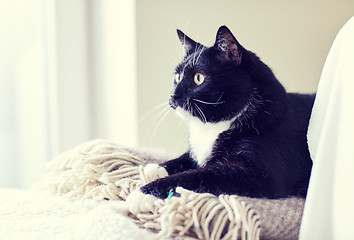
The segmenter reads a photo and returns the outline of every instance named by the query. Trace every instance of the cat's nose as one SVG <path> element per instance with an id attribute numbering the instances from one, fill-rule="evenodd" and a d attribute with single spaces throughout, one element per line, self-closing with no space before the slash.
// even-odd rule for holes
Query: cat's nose
<path id="1" fill-rule="evenodd" d="M 179 95 L 175 93 L 171 93 L 170 96 L 170 98 L 179 98 Z"/>
<path id="2" fill-rule="evenodd" d="M 177 100 L 181 97 L 177 94 L 175 93 L 171 93 L 173 94 L 170 94 L 170 98 L 169 101 L 170 106 L 174 109 L 176 109 L 177 105 L 178 107 Z"/>

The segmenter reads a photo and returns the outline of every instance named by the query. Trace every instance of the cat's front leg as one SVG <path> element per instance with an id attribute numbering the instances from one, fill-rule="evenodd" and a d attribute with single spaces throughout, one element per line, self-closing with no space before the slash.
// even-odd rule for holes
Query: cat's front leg
<path id="1" fill-rule="evenodd" d="M 142 171 L 140 172 L 141 178 L 145 183 L 149 183 L 158 179 L 181 172 L 197 168 L 197 164 L 190 156 L 189 151 L 181 156 L 175 159 L 171 160 L 168 161 L 158 165 L 159 164 L 148 164 L 145 166 L 140 166 L 142 167 Z"/>
<path id="2" fill-rule="evenodd" d="M 284 193 L 280 187 L 276 184 L 265 174 L 256 175 L 248 172 L 243 169 L 236 166 L 225 165 L 223 166 L 217 165 L 206 168 L 199 168 L 192 170 L 175 174 L 155 181 L 141 187 L 141 192 L 145 194 L 150 194 L 162 199 L 165 199 L 168 195 L 170 191 L 175 192 L 175 188 L 179 186 L 192 191 L 202 193 L 210 193 L 215 195 L 226 194 L 238 194 L 243 196 L 258 197 L 280 197 L 284 195 Z"/>
<path id="3" fill-rule="evenodd" d="M 164 199 L 168 197 L 169 193 L 175 193 L 176 187 L 180 186 L 187 189 L 198 192 L 206 192 L 204 184 L 209 187 L 212 183 L 205 182 L 204 178 L 208 178 L 205 169 L 200 168 L 192 170 L 178 173 L 152 182 L 141 187 L 141 192 L 145 194 L 149 194 L 159 198 Z"/>
<path id="4" fill-rule="evenodd" d="M 176 159 L 170 160 L 159 165 L 160 166 L 165 168 L 168 173 L 168 175 L 172 175 L 180 172 L 184 172 L 192 169 L 196 169 L 198 166 L 196 162 L 190 157 L 190 153 L 188 152 L 185 153 Z"/>

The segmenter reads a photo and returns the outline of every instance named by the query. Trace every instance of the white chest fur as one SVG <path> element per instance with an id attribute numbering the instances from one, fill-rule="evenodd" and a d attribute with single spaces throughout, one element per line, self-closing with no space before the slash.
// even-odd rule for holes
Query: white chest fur
<path id="1" fill-rule="evenodd" d="M 192 157 L 197 161 L 199 166 L 201 166 L 211 157 L 212 151 L 219 134 L 229 129 L 233 120 L 226 121 L 222 121 L 215 123 L 204 123 L 197 118 L 193 117 L 189 122 L 189 138 L 191 149 Z"/>
<path id="2" fill-rule="evenodd" d="M 216 123 L 209 123 L 211 122 L 204 123 L 198 118 L 191 115 L 186 111 L 179 107 L 177 107 L 176 111 L 179 116 L 185 120 L 186 120 L 189 126 L 189 142 L 190 144 L 192 157 L 197 161 L 199 166 L 204 165 L 207 160 L 211 157 L 212 151 L 219 134 L 229 129 L 232 123 L 238 116 L 237 114 L 233 119 L 225 121 L 221 121 Z"/>

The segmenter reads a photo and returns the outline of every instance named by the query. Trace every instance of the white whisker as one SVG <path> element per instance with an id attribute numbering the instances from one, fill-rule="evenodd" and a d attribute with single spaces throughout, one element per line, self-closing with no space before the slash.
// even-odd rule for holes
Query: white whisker
<path id="1" fill-rule="evenodd" d="M 198 45 L 200 44 L 197 43 L 195 50 L 194 48 L 193 59 L 192 64 L 195 65 L 196 54 L 195 53 L 197 50 L 199 46 Z"/>
<path id="2" fill-rule="evenodd" d="M 218 101 L 214 102 L 208 102 L 193 98 L 193 100 L 204 104 L 211 105 L 217 105 L 225 103 L 227 101 L 219 101 L 220 99 Z"/>
<path id="3" fill-rule="evenodd" d="M 163 110 L 164 112 L 161 117 L 161 113 L 160 116 L 154 129 L 152 132 L 151 136 L 150 137 L 150 146 L 151 144 L 153 139 L 162 122 L 170 112 L 173 109 L 171 108 L 166 109 L 168 110 L 165 109 Z"/>
<path id="4" fill-rule="evenodd" d="M 170 106 L 169 105 L 167 101 L 166 101 L 162 103 L 161 103 L 149 110 L 140 117 L 139 122 L 146 120 L 149 116 L 153 114 L 153 113 L 161 108 L 165 108 Z"/>
<path id="5" fill-rule="evenodd" d="M 205 123 L 207 122 L 206 117 L 202 110 L 200 108 L 195 102 L 194 104 L 196 108 L 199 113 L 199 114 L 201 117 L 202 118 L 202 122 L 206 122 Z"/>
<path id="6" fill-rule="evenodd" d="M 150 139 L 149 143 L 151 146 L 153 136 L 159 127 L 159 124 L 160 126 L 162 120 L 159 119 L 163 118 L 171 109 L 167 101 L 163 103 L 159 104 L 148 111 L 140 118 L 139 117 L 139 122 L 143 123 L 142 124 L 141 129 L 139 129 L 139 131 L 148 133 L 149 136 L 150 134 L 150 138 L 147 138 L 147 140 Z M 151 129 L 154 129 L 151 135 Z"/>
<path id="7" fill-rule="evenodd" d="M 205 48 L 204 46 L 203 46 L 199 53 L 198 57 L 197 57 L 195 65 L 196 64 L 197 64 L 200 57 Z"/>
<path id="8" fill-rule="evenodd" d="M 170 108 L 168 105 L 164 105 L 163 108 L 156 113 L 155 113 L 158 108 L 154 107 L 156 108 L 152 110 L 150 110 L 150 113 L 144 115 L 147 115 L 142 118 L 142 119 L 139 120 L 139 122 L 142 122 L 143 120 L 142 131 L 146 131 L 144 130 L 149 129 L 154 126 L 156 122 L 163 114 L 165 112 Z"/>

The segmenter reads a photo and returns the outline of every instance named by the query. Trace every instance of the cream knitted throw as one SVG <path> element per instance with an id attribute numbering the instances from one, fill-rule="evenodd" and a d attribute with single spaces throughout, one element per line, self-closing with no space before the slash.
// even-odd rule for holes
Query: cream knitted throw
<path id="1" fill-rule="evenodd" d="M 157 238 L 210 239 L 297 239 L 299 231 L 304 202 L 301 198 L 291 198 L 275 200 L 246 198 L 233 195 L 222 195 L 218 197 L 210 194 L 199 194 L 180 188 L 176 188 L 182 197 L 154 201 L 151 210 L 134 214 L 128 212 L 124 206 L 130 193 L 148 182 L 144 165 L 148 163 L 157 163 L 167 160 L 167 157 L 151 151 L 125 148 L 104 140 L 95 140 L 83 144 L 62 154 L 50 163 L 50 171 L 46 177 L 32 188 L 48 190 L 55 194 L 71 198 L 105 200 L 115 201 L 117 210 L 128 215 L 141 227 L 149 229 L 157 233 Z"/>

